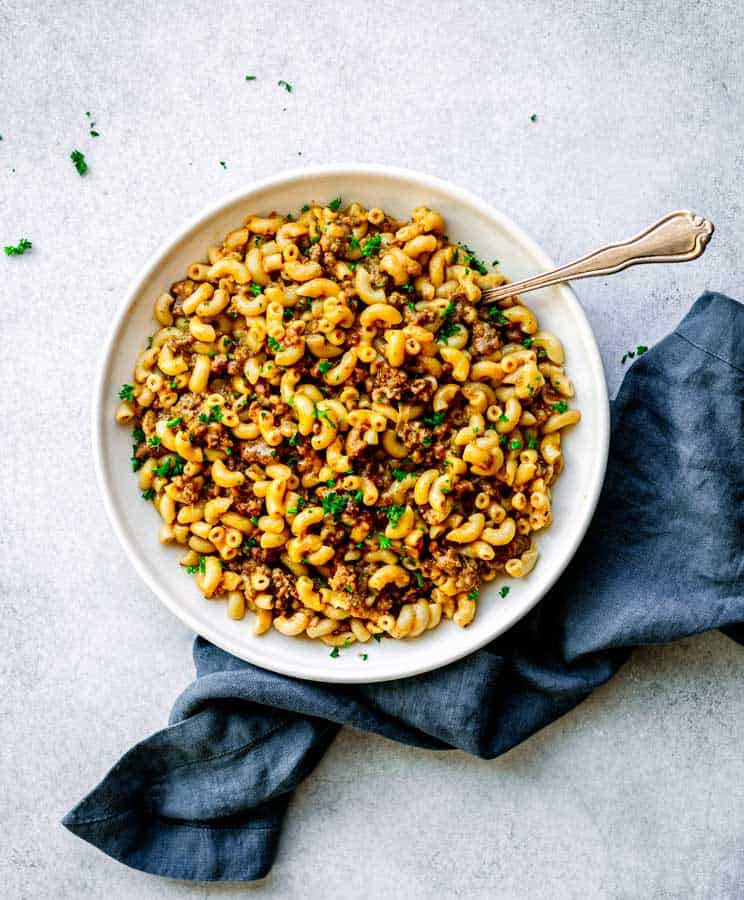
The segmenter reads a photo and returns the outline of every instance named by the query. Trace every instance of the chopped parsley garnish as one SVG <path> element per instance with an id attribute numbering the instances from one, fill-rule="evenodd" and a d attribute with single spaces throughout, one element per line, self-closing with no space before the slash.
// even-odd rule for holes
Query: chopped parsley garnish
<path id="1" fill-rule="evenodd" d="M 509 417 L 505 414 L 502 413 L 499 417 L 499 421 L 504 423 L 509 422 Z"/>
<path id="2" fill-rule="evenodd" d="M 510 591 L 510 587 L 505 585 L 500 589 L 499 594 L 503 600 L 509 593 Z"/>
<path id="3" fill-rule="evenodd" d="M 489 317 L 497 319 L 498 324 L 503 325 L 507 325 L 507 320 L 502 311 L 497 307 L 492 307 L 489 311 Z"/>
<path id="4" fill-rule="evenodd" d="M 392 472 L 392 476 L 395 481 L 402 481 L 410 475 L 416 474 L 413 472 L 407 472 L 403 470 L 393 468 Z"/>
<path id="5" fill-rule="evenodd" d="M 360 489 L 353 494 L 352 498 L 354 502 L 358 504 L 362 502 L 363 498 L 363 491 Z"/>
<path id="6" fill-rule="evenodd" d="M 32 249 L 32 242 L 25 238 L 21 238 L 16 246 L 8 245 L 4 246 L 4 251 L 7 256 L 22 255 L 28 250 Z"/>
<path id="7" fill-rule="evenodd" d="M 362 246 L 362 256 L 367 258 L 379 251 L 382 239 L 381 234 L 378 233 L 369 238 Z"/>
<path id="8" fill-rule="evenodd" d="M 424 436 L 422 440 L 422 445 L 426 447 L 430 447 L 432 445 L 432 441 L 431 437 L 427 436 Z"/>
<path id="9" fill-rule="evenodd" d="M 384 535 L 378 532 L 376 536 L 379 543 L 380 550 L 386 550 L 392 548 L 392 541 Z"/>
<path id="10" fill-rule="evenodd" d="M 99 132 L 95 131 L 95 127 L 96 123 L 91 119 L 91 114 L 88 110 L 85 114 L 89 120 L 89 132 L 90 136 L 95 137 L 100 136 Z"/>
<path id="11" fill-rule="evenodd" d="M 152 435 L 147 441 L 148 446 L 155 448 L 161 446 L 161 437 L 158 435 Z"/>
<path id="12" fill-rule="evenodd" d="M 454 315 L 456 311 L 456 306 L 454 301 L 449 301 L 448 305 L 441 314 L 442 318 L 446 318 Z"/>
<path id="13" fill-rule="evenodd" d="M 383 635 L 382 633 L 374 633 L 373 636 L 376 642 L 380 643 L 382 641 Z"/>
<path id="14" fill-rule="evenodd" d="M 301 211 L 303 213 L 304 213 L 310 210 L 310 205 L 306 203 L 302 206 Z"/>
<path id="15" fill-rule="evenodd" d="M 340 652 L 338 647 L 334 647 L 330 652 L 329 656 L 334 659 L 338 658 L 340 656 Z"/>
<path id="16" fill-rule="evenodd" d="M 146 344 L 146 349 L 150 349 L 152 348 L 153 340 L 153 336 L 148 336 Z"/>
<path id="17" fill-rule="evenodd" d="M 384 509 L 386 515 L 390 524 L 393 528 L 397 527 L 402 516 L 406 510 L 406 506 L 392 505 Z"/>
<path id="18" fill-rule="evenodd" d="M 273 336 L 269 335 L 267 338 L 267 343 L 270 349 L 276 353 L 282 349 L 278 342 Z"/>
<path id="19" fill-rule="evenodd" d="M 491 264 L 494 268 L 495 267 L 499 265 L 499 261 L 498 259 L 494 259 Z"/>
<path id="20" fill-rule="evenodd" d="M 349 249 L 360 249 L 361 246 L 359 241 L 353 234 L 349 240 Z"/>
<path id="21" fill-rule="evenodd" d="M 528 349 L 531 348 L 534 339 L 530 337 L 526 337 L 522 342 L 523 346 Z"/>
<path id="22" fill-rule="evenodd" d="M 401 291 L 409 292 L 413 290 L 413 286 L 410 282 L 407 282 L 399 287 Z"/>
<path id="23" fill-rule="evenodd" d="M 262 286 L 254 282 L 252 282 L 250 286 L 251 294 L 255 297 L 261 294 L 263 289 Z"/>
<path id="24" fill-rule="evenodd" d="M 177 383 L 175 379 L 174 379 L 169 382 L 169 387 L 172 389 L 176 389 L 177 387 Z"/>
<path id="25" fill-rule="evenodd" d="M 335 479 L 329 479 L 325 484 L 329 487 L 335 487 L 336 483 Z"/>
<path id="26" fill-rule="evenodd" d="M 204 574 L 206 570 L 206 564 L 204 556 L 200 556 L 198 564 L 194 566 L 187 566 L 187 573 L 192 574 L 200 573 Z"/>
<path id="27" fill-rule="evenodd" d="M 134 389 L 133 385 L 129 384 L 123 384 L 118 393 L 119 398 L 126 401 L 132 402 L 134 399 Z"/>
<path id="28" fill-rule="evenodd" d="M 289 440 L 289 445 L 293 447 L 298 445 L 300 442 L 300 436 L 299 432 L 295 432 Z"/>
<path id="29" fill-rule="evenodd" d="M 460 330 L 460 325 L 448 318 L 439 330 L 438 335 L 443 338 L 445 343 L 447 343 L 449 338 L 451 337 Z"/>
<path id="30" fill-rule="evenodd" d="M 70 155 L 70 158 L 80 176 L 84 175 L 88 171 L 88 166 L 84 154 L 78 150 L 74 150 Z"/>
<path id="31" fill-rule="evenodd" d="M 644 345 L 638 345 L 635 351 L 627 351 L 623 356 L 621 362 L 624 365 L 627 359 L 632 359 L 637 356 L 640 356 L 648 350 L 648 347 Z M 7 247 L 6 250 L 7 253 Z"/>
<path id="32" fill-rule="evenodd" d="M 284 87 L 287 92 L 290 93 L 292 92 L 292 85 L 287 82 L 288 81 L 283 80 L 279 80 L 277 83 L 279 87 L 280 86 Z"/>
<path id="33" fill-rule="evenodd" d="M 132 436 L 135 441 L 140 442 L 145 440 L 145 434 L 141 427 L 136 427 L 133 431 Z"/>
<path id="34" fill-rule="evenodd" d="M 141 495 L 143 499 L 147 501 L 151 500 L 155 496 L 155 492 L 153 488 L 149 488 L 144 490 Z"/>
<path id="35" fill-rule="evenodd" d="M 313 245 L 319 242 L 321 238 L 321 236 L 320 235 L 316 235 L 310 238 L 310 244 Z"/>
<path id="36" fill-rule="evenodd" d="M 171 429 L 177 427 L 181 422 L 181 417 L 174 417 L 166 422 L 166 426 Z"/>
<path id="37" fill-rule="evenodd" d="M 258 527 L 259 523 L 259 520 L 257 516 L 251 516 L 249 520 L 254 526 Z"/>
<path id="38" fill-rule="evenodd" d="M 479 590 L 475 589 L 468 594 L 468 598 L 474 600 L 478 599 L 479 595 Z"/>
<path id="39" fill-rule="evenodd" d="M 415 312 L 416 311 L 414 302 L 410 300 L 408 300 L 406 305 L 411 312 Z"/>
<path id="40" fill-rule="evenodd" d="M 463 261 L 465 265 L 473 268 L 482 275 L 487 275 L 487 269 L 485 265 L 467 245 L 461 244 L 464 255 Z"/>
<path id="41" fill-rule="evenodd" d="M 362 660 L 363 661 L 367 661 L 368 659 L 368 654 L 366 653 L 360 653 L 359 656 Z"/>
<path id="42" fill-rule="evenodd" d="M 340 209 L 342 202 L 341 196 L 338 196 L 328 204 L 328 208 L 335 212 L 336 212 Z"/>
<path id="43" fill-rule="evenodd" d="M 327 411 L 321 409 L 318 413 L 318 417 L 326 420 L 335 431 L 337 427 L 335 422 L 331 419 Z"/>
<path id="44" fill-rule="evenodd" d="M 215 404 L 210 407 L 211 415 L 214 420 L 218 422 L 222 420 L 223 414 L 222 416 L 222 411 L 219 405 Z"/>
<path id="45" fill-rule="evenodd" d="M 251 75 L 246 75 L 245 78 L 246 81 L 253 81 L 257 80 L 257 76 Z"/>
<path id="46" fill-rule="evenodd" d="M 423 577 L 420 571 L 417 570 L 413 572 L 415 576 L 417 581 L 417 586 L 422 587 L 424 583 Z"/>
<path id="47" fill-rule="evenodd" d="M 422 421 L 424 424 L 434 428 L 442 424 L 445 417 L 445 411 L 439 411 L 431 414 L 422 418 Z"/>
<path id="48" fill-rule="evenodd" d="M 137 472 L 141 468 L 143 464 L 142 460 L 133 455 L 130 457 L 132 469 L 132 472 Z M 133 448 L 133 450 L 136 450 L 136 444 Z"/>
<path id="49" fill-rule="evenodd" d="M 330 360 L 324 360 L 319 363 L 318 367 L 321 374 L 325 374 L 329 371 L 333 364 Z"/>
<path id="50" fill-rule="evenodd" d="M 537 448 L 537 440 L 534 436 L 529 438 L 527 448 L 528 446 L 528 449 L 532 450 Z"/>
<path id="51" fill-rule="evenodd" d="M 243 545 L 243 551 L 245 552 L 258 546 L 258 542 L 253 538 L 246 538 Z"/>
<path id="52" fill-rule="evenodd" d="M 322 506 L 323 510 L 326 515 L 332 515 L 334 519 L 338 519 L 343 513 L 349 501 L 349 497 L 330 490 L 322 499 Z"/>
<path id="53" fill-rule="evenodd" d="M 552 409 L 558 413 L 561 414 L 566 412 L 568 408 L 568 404 L 562 400 L 552 405 Z"/>
<path id="54" fill-rule="evenodd" d="M 519 439 L 514 439 L 509 442 L 509 449 L 514 450 L 518 450 L 522 448 L 522 443 Z"/>

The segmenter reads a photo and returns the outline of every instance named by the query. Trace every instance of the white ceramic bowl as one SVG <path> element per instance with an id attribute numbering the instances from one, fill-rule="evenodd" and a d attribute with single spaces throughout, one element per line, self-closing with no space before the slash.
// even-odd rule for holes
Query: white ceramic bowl
<path id="1" fill-rule="evenodd" d="M 329 682 L 367 682 L 402 678 L 443 666 L 485 645 L 518 621 L 548 591 L 574 555 L 593 514 L 605 472 L 609 433 L 608 397 L 602 365 L 593 334 L 573 292 L 565 285 L 530 293 L 528 302 L 543 327 L 555 333 L 565 345 L 567 370 L 576 387 L 576 404 L 582 409 L 582 422 L 564 435 L 566 466 L 554 489 L 554 524 L 537 538 L 541 559 L 525 580 L 508 579 L 511 590 L 504 600 L 499 595 L 500 580 L 482 589 L 475 621 L 464 630 L 448 622 L 410 642 L 387 640 L 349 647 L 334 659 L 322 642 L 286 637 L 274 631 L 257 638 L 252 632 L 252 614 L 239 623 L 228 618 L 224 602 L 206 601 L 177 561 L 183 550 L 158 544 L 159 518 L 151 504 L 143 502 L 130 466 L 131 429 L 114 424 L 118 387 L 131 380 L 133 360 L 154 328 L 151 309 L 155 297 L 184 275 L 188 263 L 203 258 L 207 246 L 215 244 L 250 212 L 297 211 L 306 201 L 328 201 L 337 196 L 385 209 L 405 219 L 416 205 L 425 204 L 443 213 L 450 237 L 473 247 L 484 260 L 500 259 L 502 272 L 517 280 L 553 266 L 540 249 L 507 218 L 470 193 L 442 181 L 407 170 L 377 166 L 349 165 L 296 170 L 249 186 L 196 216 L 148 262 L 129 290 L 106 342 L 95 388 L 92 425 L 95 466 L 106 510 L 118 537 L 137 571 L 161 601 L 193 630 L 233 654 L 259 666 L 296 677 Z"/>

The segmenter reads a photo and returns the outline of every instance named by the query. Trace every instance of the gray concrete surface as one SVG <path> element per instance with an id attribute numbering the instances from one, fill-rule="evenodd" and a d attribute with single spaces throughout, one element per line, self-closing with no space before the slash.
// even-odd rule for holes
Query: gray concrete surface
<path id="1" fill-rule="evenodd" d="M 91 378 L 102 341 L 126 285 L 152 250 L 203 205 L 249 181 L 298 164 L 355 160 L 410 165 L 471 188 L 520 222 L 555 259 L 567 259 L 607 239 L 626 236 L 666 210 L 689 206 L 713 218 L 719 231 L 700 264 L 637 270 L 577 289 L 596 331 L 613 391 L 622 376 L 621 354 L 639 342 L 651 344 L 671 329 L 698 293 L 709 286 L 744 298 L 738 257 L 742 246 L 744 27 L 739 3 L 620 0 L 444 4 L 436 1 L 248 4 L 0 0 L 0 245 L 28 236 L 35 246 L 24 258 L 0 258 L 0 309 L 5 337 L 0 358 L 0 489 L 4 523 L 0 531 L 0 897 L 34 900 L 260 896 L 268 898 L 624 898 L 742 898 L 744 652 L 718 633 L 640 651 L 618 677 L 577 710 L 495 763 L 420 751 L 346 731 L 294 800 L 274 872 L 261 886 L 197 886 L 159 880 L 126 869 L 65 832 L 58 819 L 134 741 L 163 725 L 172 700 L 191 677 L 190 634 L 159 604 L 130 569 L 104 517 L 93 479 L 88 425 Z M 67 158 L 74 147 L 87 154 L 91 172 L 81 180 Z M 101 137 L 89 138 L 85 111 L 91 111 Z M 294 85 L 291 96 L 275 85 L 280 78 Z"/>

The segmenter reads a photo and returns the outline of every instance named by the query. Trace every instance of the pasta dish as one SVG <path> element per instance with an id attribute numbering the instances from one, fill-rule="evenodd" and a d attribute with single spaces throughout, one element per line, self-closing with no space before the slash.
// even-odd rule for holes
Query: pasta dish
<path id="1" fill-rule="evenodd" d="M 558 338 L 540 329 L 534 313 L 515 296 L 492 306 L 481 302 L 481 291 L 508 281 L 466 246 L 450 240 L 441 214 L 421 205 L 407 222 L 338 198 L 327 205 L 307 205 L 293 215 L 249 216 L 153 303 L 157 329 L 136 359 L 132 383 L 121 386 L 116 421 L 134 427 L 132 463 L 144 499 L 153 502 L 161 517 L 159 541 L 184 546 L 182 563 L 207 599 L 225 599 L 228 616 L 242 620 L 250 610 L 257 635 L 273 627 L 284 635 L 307 635 L 335 648 L 380 637 L 414 638 L 447 618 L 464 627 L 473 620 L 482 583 L 527 576 L 539 558 L 534 535 L 551 524 L 551 487 L 562 468 L 561 432 L 581 418 L 568 404 L 574 393 Z"/>

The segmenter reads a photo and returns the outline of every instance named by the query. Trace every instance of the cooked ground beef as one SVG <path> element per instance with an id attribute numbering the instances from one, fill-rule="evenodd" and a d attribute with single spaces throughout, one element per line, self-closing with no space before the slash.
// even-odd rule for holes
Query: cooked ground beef
<path id="1" fill-rule="evenodd" d="M 381 363 L 376 371 L 374 381 L 374 387 L 372 393 L 373 399 L 378 402 L 384 402 L 394 399 L 400 399 L 408 384 L 408 377 L 405 371 L 390 366 L 386 363 Z"/>
<path id="2" fill-rule="evenodd" d="M 471 338 L 473 350 L 480 355 L 486 356 L 496 351 L 501 346 L 500 329 L 488 322 L 478 319 L 471 325 Z"/>

